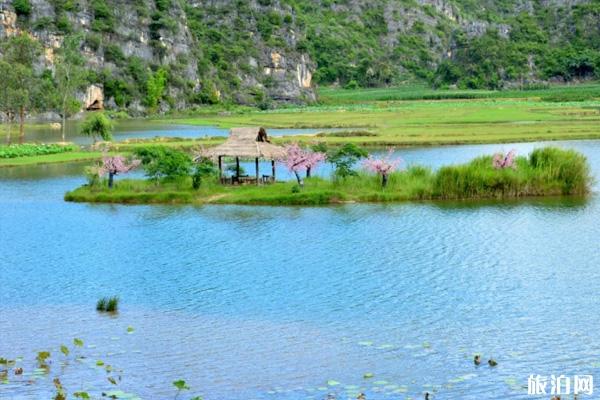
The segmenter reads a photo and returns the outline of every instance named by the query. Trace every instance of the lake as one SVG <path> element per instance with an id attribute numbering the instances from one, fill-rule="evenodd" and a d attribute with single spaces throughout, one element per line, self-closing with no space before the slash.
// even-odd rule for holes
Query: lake
<path id="1" fill-rule="evenodd" d="M 512 201 L 410 203 L 390 205 L 349 205 L 325 207 L 165 206 L 88 205 L 63 202 L 63 193 L 83 183 L 82 164 L 0 169 L 0 358 L 24 357 L 25 371 L 30 373 L 37 350 L 52 350 L 51 373 L 32 384 L 16 383 L 0 384 L 0 399 L 49 399 L 54 375 L 58 373 L 69 392 L 85 389 L 97 395 L 112 388 L 96 361 L 101 360 L 123 371 L 119 389 L 146 399 L 174 398 L 176 392 L 170 382 L 183 378 L 193 390 L 178 397 L 182 400 L 201 394 L 206 399 L 325 399 L 330 393 L 338 399 L 355 398 L 358 391 L 364 391 L 369 399 L 423 398 L 424 391 L 435 392 L 434 399 L 528 398 L 527 379 L 530 374 L 600 375 L 600 321 L 596 321 L 600 298 L 600 200 L 596 194 L 586 198 L 555 198 Z M 407 162 L 438 167 L 443 164 L 467 161 L 477 155 L 515 148 L 524 155 L 540 143 L 403 149 L 397 153 Z M 561 142 L 557 145 L 581 150 L 589 158 L 595 177 L 600 176 L 600 141 Z M 121 300 L 118 316 L 99 315 L 94 309 L 97 298 L 117 294 Z M 70 345 L 74 337 L 84 339 L 85 347 L 71 351 L 86 356 L 81 365 L 58 354 L 60 344 Z M 475 352 L 498 360 L 497 368 L 472 365 Z"/>
<path id="2" fill-rule="evenodd" d="M 145 139 L 159 137 L 165 137 L 191 139 L 198 139 L 210 137 L 228 136 L 229 129 L 213 126 L 189 125 L 181 125 L 144 120 L 123 120 L 115 122 L 114 141 L 122 141 L 130 139 Z M 61 141 L 61 129 L 51 129 L 48 125 L 39 124 L 26 127 L 25 142 L 36 142 L 49 143 Z M 268 134 L 274 136 L 299 135 L 308 135 L 323 132 L 330 132 L 344 130 L 339 128 L 323 129 L 291 128 L 284 129 L 268 129 Z M 79 135 L 80 121 L 68 121 L 66 125 L 66 140 L 81 145 L 88 145 L 92 143 L 92 139 Z M 12 134 L 13 142 L 18 142 L 18 127 L 14 127 Z"/>

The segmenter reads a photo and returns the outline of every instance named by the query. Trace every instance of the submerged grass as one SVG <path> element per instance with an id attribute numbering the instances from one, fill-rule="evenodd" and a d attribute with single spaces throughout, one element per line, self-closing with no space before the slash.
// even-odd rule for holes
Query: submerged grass
<path id="1" fill-rule="evenodd" d="M 532 151 L 529 157 L 516 157 L 516 168 L 496 169 L 492 167 L 492 156 L 479 157 L 466 164 L 447 166 L 435 171 L 419 166 L 413 166 L 390 175 L 387 188 L 382 188 L 380 177 L 363 173 L 341 180 L 332 180 L 313 177 L 307 180 L 304 188 L 299 191 L 294 190 L 295 182 L 281 182 L 264 186 L 223 186 L 213 182 L 206 183 L 198 190 L 193 190 L 190 179 L 160 183 L 138 180 L 124 180 L 117 182 L 111 191 L 105 185 L 83 186 L 64 195 L 66 201 L 135 204 L 173 203 L 187 204 L 309 205 L 319 205 L 349 202 L 394 202 L 412 200 L 511 198 L 530 196 L 579 195 L 588 193 L 592 182 L 589 166 L 585 157 L 576 151 L 547 147 Z"/>

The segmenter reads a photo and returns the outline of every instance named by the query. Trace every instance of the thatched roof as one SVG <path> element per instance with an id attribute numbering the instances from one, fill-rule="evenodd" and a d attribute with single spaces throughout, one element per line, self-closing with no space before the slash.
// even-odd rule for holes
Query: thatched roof
<path id="1" fill-rule="evenodd" d="M 216 158 L 220 156 L 230 157 L 251 158 L 261 158 L 273 160 L 279 159 L 285 157 L 286 153 L 285 148 L 263 141 L 258 141 L 259 128 L 232 128 L 228 138 L 225 143 L 205 150 L 201 155 L 205 157 Z"/>

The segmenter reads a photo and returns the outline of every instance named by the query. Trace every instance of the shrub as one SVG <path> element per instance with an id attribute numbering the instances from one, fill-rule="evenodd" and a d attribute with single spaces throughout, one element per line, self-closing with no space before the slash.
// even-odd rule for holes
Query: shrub
<path id="1" fill-rule="evenodd" d="M 31 11 L 31 5 L 29 0 L 13 0 L 13 6 L 15 9 L 16 14 L 19 16 L 23 16 L 27 17 L 30 15 Z"/>
<path id="2" fill-rule="evenodd" d="M 192 166 L 192 161 L 190 156 L 186 153 L 166 147 L 160 146 L 151 147 L 136 149 L 135 154 L 141 161 L 148 177 L 153 180 L 158 181 L 162 179 L 169 180 L 175 180 L 189 176 Z"/>
<path id="3" fill-rule="evenodd" d="M 199 189 L 201 185 L 203 180 L 207 178 L 214 177 L 217 173 L 214 163 L 209 159 L 203 158 L 196 166 L 194 172 L 192 176 L 192 185 L 195 190 Z"/>

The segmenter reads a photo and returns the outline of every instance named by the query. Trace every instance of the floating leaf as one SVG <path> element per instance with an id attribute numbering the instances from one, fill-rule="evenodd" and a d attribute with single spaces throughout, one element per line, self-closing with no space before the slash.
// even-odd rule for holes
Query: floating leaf
<path id="1" fill-rule="evenodd" d="M 381 350 L 394 348 L 395 346 L 391 344 L 383 344 L 381 345 L 376 347 L 376 348 Z"/>
<path id="2" fill-rule="evenodd" d="M 387 385 L 388 383 L 388 381 L 382 380 L 378 381 L 373 382 L 374 385 Z"/>
<path id="3" fill-rule="evenodd" d="M 84 343 L 83 340 L 76 338 L 73 341 L 75 346 L 80 347 L 82 347 Z"/>
<path id="4" fill-rule="evenodd" d="M 61 353 L 62 353 L 66 356 L 70 355 L 69 354 L 69 350 L 67 346 L 63 345 L 61 345 L 60 349 Z"/>
<path id="5" fill-rule="evenodd" d="M 327 383 L 329 386 L 335 386 L 340 385 L 340 382 L 333 380 L 328 380 Z"/>
<path id="6" fill-rule="evenodd" d="M 96 366 L 103 366 L 104 364 L 105 363 L 101 360 L 97 360 L 96 362 Z"/>
<path id="7" fill-rule="evenodd" d="M 373 344 L 373 342 L 371 341 L 361 341 L 357 343 L 359 344 L 357 345 L 366 346 L 372 346 Z"/>
<path id="8" fill-rule="evenodd" d="M 107 378 L 110 383 L 114 385 L 118 385 L 117 384 L 116 380 L 112 377 L 109 377 Z"/>
<path id="9" fill-rule="evenodd" d="M 74 397 L 84 399 L 90 399 L 90 397 L 88 393 L 86 392 L 77 392 L 73 393 Z"/>
<path id="10" fill-rule="evenodd" d="M 185 381 L 183 380 L 177 380 L 173 382 L 173 385 L 179 390 L 187 390 L 191 389 L 187 386 Z"/>
<path id="11" fill-rule="evenodd" d="M 134 331 L 135 331 L 133 327 L 129 326 L 127 329 L 127 333 L 130 334 L 134 333 Z"/>
<path id="12" fill-rule="evenodd" d="M 364 374 L 363 377 L 365 379 L 369 379 L 374 377 L 374 374 L 369 372 L 368 372 Z"/>
<path id="13" fill-rule="evenodd" d="M 431 348 L 431 344 L 429 342 L 425 341 L 425 343 L 424 341 L 422 345 L 424 349 L 425 347 L 426 349 Z"/>
<path id="14" fill-rule="evenodd" d="M 50 352 L 46 351 L 40 351 L 36 357 L 36 360 L 40 363 L 44 363 L 50 356 Z"/>

